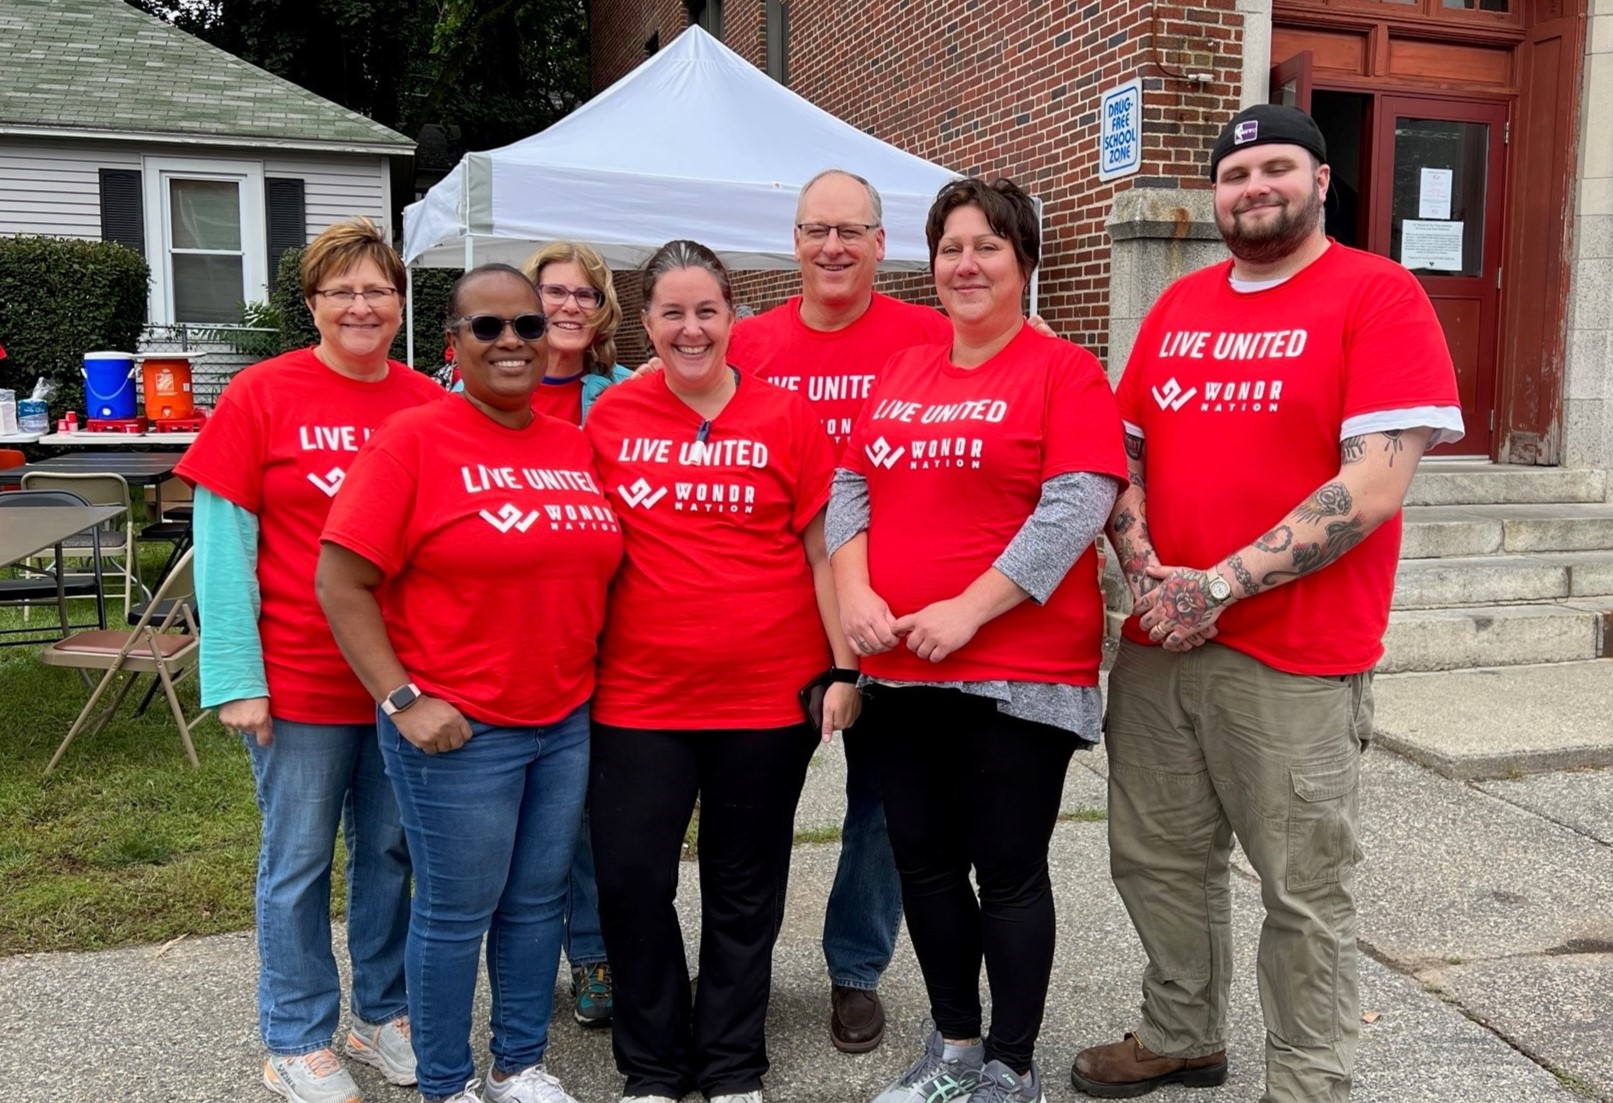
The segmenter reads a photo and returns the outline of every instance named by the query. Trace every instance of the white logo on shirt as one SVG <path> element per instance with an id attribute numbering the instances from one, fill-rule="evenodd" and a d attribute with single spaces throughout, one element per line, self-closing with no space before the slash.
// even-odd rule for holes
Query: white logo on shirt
<path id="1" fill-rule="evenodd" d="M 618 485 L 617 491 L 629 507 L 649 509 L 668 493 L 666 487 L 654 488 L 641 476 L 631 487 Z"/>
<path id="2" fill-rule="evenodd" d="M 513 504 L 506 503 L 499 509 L 497 517 L 484 509 L 479 511 L 479 515 L 501 533 L 507 533 L 513 528 L 524 533 L 540 516 L 539 511 L 533 510 L 523 516 L 522 511 Z"/>
<path id="3" fill-rule="evenodd" d="M 345 471 L 339 466 L 331 469 L 323 478 L 312 473 L 306 475 L 307 480 L 329 497 L 334 497 L 345 478 Z"/>
<path id="4" fill-rule="evenodd" d="M 1183 391 L 1179 382 L 1173 376 L 1165 384 L 1163 388 L 1156 386 L 1151 388 L 1153 396 L 1162 410 L 1178 411 L 1198 392 L 1196 387 Z"/>
<path id="5" fill-rule="evenodd" d="M 893 449 L 887 440 L 882 436 L 871 444 L 865 446 L 865 453 L 870 461 L 877 467 L 893 469 L 900 460 L 905 451 L 904 447 L 897 447 Z"/>

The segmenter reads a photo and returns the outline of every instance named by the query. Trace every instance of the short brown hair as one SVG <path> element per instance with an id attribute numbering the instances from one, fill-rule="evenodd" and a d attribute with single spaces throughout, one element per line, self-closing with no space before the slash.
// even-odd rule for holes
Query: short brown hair
<path id="1" fill-rule="evenodd" d="M 599 374 L 609 374 L 616 361 L 614 335 L 622 321 L 622 311 L 614 288 L 610 269 L 597 251 L 583 243 L 556 241 L 543 246 L 522 265 L 522 272 L 536 285 L 545 266 L 556 263 L 576 263 L 583 269 L 589 284 L 602 294 L 604 301 L 597 312 L 592 342 L 584 355 L 586 370 Z"/>
<path id="2" fill-rule="evenodd" d="M 407 288 L 407 272 L 401 259 L 377 224 L 364 216 L 333 224 L 315 238 L 303 254 L 300 271 L 301 288 L 305 299 L 311 299 L 314 293 L 326 280 L 341 276 L 366 260 L 373 261 L 401 295 Z"/>
<path id="3" fill-rule="evenodd" d="M 948 215 L 960 207 L 973 206 L 981 211 L 992 231 L 1009 242 L 1014 250 L 1023 277 L 1028 280 L 1039 263 L 1040 245 L 1040 222 L 1035 202 L 1008 178 L 1000 178 L 988 184 L 982 179 L 970 177 L 950 182 L 942 187 L 927 215 L 926 232 L 930 263 L 933 267 Z"/>
<path id="4" fill-rule="evenodd" d="M 643 310 L 647 316 L 656 285 L 660 277 L 672 271 L 691 269 L 700 269 L 709 272 L 716 281 L 727 306 L 732 310 L 734 305 L 729 271 L 717 255 L 705 245 L 686 239 L 677 239 L 664 244 L 645 262 L 641 269 Z"/>

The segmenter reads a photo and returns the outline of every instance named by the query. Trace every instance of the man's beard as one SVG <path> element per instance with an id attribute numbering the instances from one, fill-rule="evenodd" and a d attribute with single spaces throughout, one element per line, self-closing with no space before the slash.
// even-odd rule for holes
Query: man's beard
<path id="1" fill-rule="evenodd" d="M 1229 251 L 1239 260 L 1252 264 L 1269 264 L 1279 261 L 1295 251 L 1314 233 L 1322 218 L 1323 206 L 1318 190 L 1313 186 L 1308 196 L 1299 209 L 1283 208 L 1262 226 L 1248 230 L 1240 228 L 1237 213 L 1232 214 L 1227 222 L 1218 221 L 1218 228 Z"/>

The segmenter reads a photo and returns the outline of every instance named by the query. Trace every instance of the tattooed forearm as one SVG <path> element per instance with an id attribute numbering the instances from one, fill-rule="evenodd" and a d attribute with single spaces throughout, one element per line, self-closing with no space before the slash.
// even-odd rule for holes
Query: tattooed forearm
<path id="1" fill-rule="evenodd" d="M 1341 440 L 1340 451 L 1341 467 L 1358 463 L 1366 456 L 1366 438 L 1362 436 L 1354 436 Z"/>
<path id="2" fill-rule="evenodd" d="M 1145 446 L 1144 438 L 1129 433 L 1124 436 L 1124 445 L 1128 458 L 1140 462 L 1144 456 Z"/>
<path id="3" fill-rule="evenodd" d="M 1237 581 L 1242 588 L 1245 596 L 1254 596 L 1260 592 L 1261 587 L 1244 563 L 1240 555 L 1234 554 L 1227 561 Z"/>
<path id="4" fill-rule="evenodd" d="M 1381 435 L 1386 438 L 1385 450 L 1389 455 L 1388 466 L 1393 467 L 1395 458 L 1403 452 L 1404 446 L 1402 439 L 1403 430 L 1386 430 Z"/>
<path id="5" fill-rule="evenodd" d="M 1259 538 L 1255 542 L 1255 547 L 1259 550 L 1275 554 L 1288 550 L 1293 541 L 1293 534 L 1290 526 L 1283 524 L 1276 527 Z"/>
<path id="6" fill-rule="evenodd" d="M 1118 535 L 1123 535 L 1132 529 L 1136 523 L 1136 516 L 1130 509 L 1122 511 L 1111 520 L 1110 526 L 1112 531 Z"/>
<path id="7" fill-rule="evenodd" d="M 1297 544 L 1291 552 L 1291 568 L 1268 572 L 1261 580 L 1263 585 L 1271 586 L 1312 573 L 1333 563 L 1360 543 L 1366 536 L 1362 519 L 1358 516 L 1344 520 L 1328 522 L 1321 542 Z"/>
<path id="8" fill-rule="evenodd" d="M 1146 491 L 1146 480 L 1143 463 L 1145 451 L 1145 438 L 1127 433 L 1124 438 L 1124 447 L 1129 460 L 1128 469 L 1128 482 L 1139 489 Z"/>
<path id="9" fill-rule="evenodd" d="M 1333 482 L 1322 486 L 1296 508 L 1294 518 L 1306 522 L 1317 522 L 1329 517 L 1345 516 L 1351 513 L 1354 503 L 1348 488 L 1341 482 Z"/>

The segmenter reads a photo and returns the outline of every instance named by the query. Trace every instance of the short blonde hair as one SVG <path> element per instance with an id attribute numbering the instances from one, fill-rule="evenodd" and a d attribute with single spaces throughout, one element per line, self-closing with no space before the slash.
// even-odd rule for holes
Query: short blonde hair
<path id="1" fill-rule="evenodd" d="M 326 280 L 341 276 L 366 260 L 374 262 L 401 295 L 407 288 L 407 271 L 401 259 L 377 224 L 365 216 L 333 224 L 317 236 L 304 252 L 300 269 L 301 288 L 305 299 L 311 299 L 314 293 Z"/>
<path id="2" fill-rule="evenodd" d="M 535 285 L 539 283 L 543 268 L 553 263 L 576 263 L 582 268 L 590 285 L 602 294 L 604 301 L 595 315 L 593 339 L 585 354 L 586 370 L 607 375 L 616 362 L 615 334 L 622 320 L 622 313 L 609 267 L 597 251 L 584 243 L 557 241 L 543 246 L 524 263 L 521 270 Z"/>

